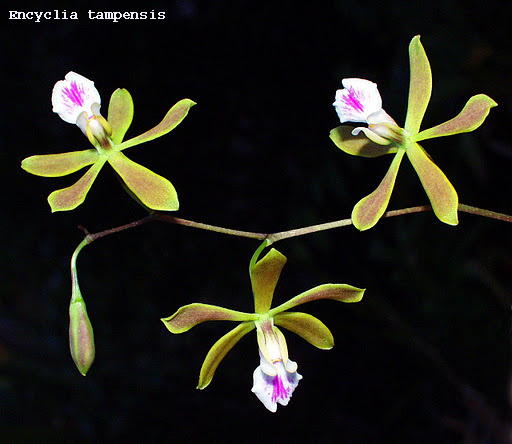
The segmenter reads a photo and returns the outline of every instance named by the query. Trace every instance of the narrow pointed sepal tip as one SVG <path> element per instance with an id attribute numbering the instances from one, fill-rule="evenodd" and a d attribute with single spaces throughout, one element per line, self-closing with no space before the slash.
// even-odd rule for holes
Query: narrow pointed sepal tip
<path id="1" fill-rule="evenodd" d="M 206 383 L 207 384 L 203 383 L 198 383 L 197 387 L 195 388 L 198 390 L 203 390 L 208 386 L 210 382 Z"/>

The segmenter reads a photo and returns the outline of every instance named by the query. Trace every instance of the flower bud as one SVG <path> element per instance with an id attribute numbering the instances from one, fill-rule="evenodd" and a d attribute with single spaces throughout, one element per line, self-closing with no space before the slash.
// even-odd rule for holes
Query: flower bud
<path id="1" fill-rule="evenodd" d="M 69 309 L 70 319 L 69 333 L 70 347 L 71 354 L 74 362 L 81 374 L 85 376 L 94 361 L 95 353 L 94 336 L 92 326 L 88 317 L 85 302 L 82 300 L 71 302 Z"/>

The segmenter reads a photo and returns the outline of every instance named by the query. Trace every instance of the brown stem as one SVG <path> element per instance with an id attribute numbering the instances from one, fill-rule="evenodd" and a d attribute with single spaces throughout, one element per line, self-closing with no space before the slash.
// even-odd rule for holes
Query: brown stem
<path id="1" fill-rule="evenodd" d="M 458 209 L 460 211 L 473 214 L 479 215 L 484 217 L 491 218 L 507 222 L 512 223 L 512 216 L 501 213 L 495 212 L 488 210 L 478 208 L 463 204 L 459 204 Z"/>
<path id="2" fill-rule="evenodd" d="M 200 229 L 211 231 L 219 233 L 261 240 L 263 240 L 270 236 L 267 234 L 230 229 L 202 223 L 179 218 L 162 213 L 154 213 L 153 219 L 157 220 Z"/>
<path id="3" fill-rule="evenodd" d="M 95 233 L 91 234 L 86 228 L 81 225 L 80 224 L 78 228 L 83 231 L 86 235 L 86 239 L 88 239 L 87 245 L 98 239 L 109 235 L 140 226 L 151 221 L 155 219 L 152 213 L 144 218 L 133 222 L 110 229 Z"/>
<path id="4" fill-rule="evenodd" d="M 295 229 L 268 234 L 256 232 L 252 232 L 226 228 L 179 218 L 164 213 L 154 212 L 148 216 L 137 221 L 114 228 L 91 234 L 82 226 L 78 226 L 86 235 L 90 243 L 97 239 L 119 232 L 142 225 L 148 222 L 155 221 L 161 221 L 194 228 L 206 230 L 229 235 L 254 239 L 259 240 L 269 240 L 269 245 L 281 240 L 350 225 L 352 225 L 352 219 L 346 219 Z M 512 216 L 463 204 L 459 204 L 459 211 L 512 223 Z M 382 218 L 386 218 L 425 211 L 429 211 L 433 208 L 429 205 L 418 206 L 395 210 L 385 212 Z"/>
<path id="5" fill-rule="evenodd" d="M 351 225 L 353 220 L 349 219 L 340 220 L 311 226 L 275 233 L 268 235 L 267 238 L 272 243 L 289 238 L 331 229 Z M 394 217 L 400 215 L 426 211 L 432 208 L 429 205 L 413 207 L 397 210 L 389 211 L 383 214 L 382 218 Z"/>

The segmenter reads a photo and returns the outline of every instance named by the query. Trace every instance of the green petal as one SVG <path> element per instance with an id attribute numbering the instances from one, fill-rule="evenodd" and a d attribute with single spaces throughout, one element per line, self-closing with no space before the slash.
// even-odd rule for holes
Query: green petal
<path id="1" fill-rule="evenodd" d="M 330 299 L 342 302 L 357 302 L 361 300 L 365 290 L 345 284 L 323 284 L 307 291 L 293 298 L 279 306 L 269 311 L 269 316 L 274 316 L 277 314 L 294 307 L 309 302 L 324 299 Z"/>
<path id="2" fill-rule="evenodd" d="M 219 364 L 225 356 L 241 338 L 255 328 L 254 322 L 243 322 L 218 340 L 209 351 L 201 368 L 199 380 L 197 388 L 202 389 L 206 388 L 210 383 Z"/>
<path id="3" fill-rule="evenodd" d="M 175 128 L 187 115 L 191 107 L 196 104 L 196 103 L 188 99 L 183 99 L 174 105 L 168 112 L 162 121 L 154 128 L 136 137 L 122 143 L 118 148 L 120 150 L 152 140 L 166 134 Z"/>
<path id="4" fill-rule="evenodd" d="M 352 127 L 346 126 L 339 126 L 330 131 L 330 137 L 337 147 L 349 154 L 365 157 L 376 157 L 387 154 L 397 152 L 397 148 L 394 144 L 386 145 L 380 145 L 371 141 L 363 132 L 359 133 L 357 136 L 351 135 Z"/>
<path id="5" fill-rule="evenodd" d="M 285 328 L 295 333 L 316 347 L 322 349 L 331 349 L 334 345 L 334 339 L 329 329 L 318 319 L 310 314 L 297 312 L 287 312 L 279 314 L 274 317 L 275 324 Z"/>
<path id="6" fill-rule="evenodd" d="M 423 117 L 430 99 L 432 88 L 432 76 L 429 62 L 419 36 L 415 36 L 412 40 L 409 47 L 410 67 L 410 83 L 409 90 L 408 107 L 405 125 L 404 129 L 412 135 L 418 134 Z"/>
<path id="7" fill-rule="evenodd" d="M 444 123 L 432 128 L 423 131 L 418 134 L 415 139 L 417 141 L 438 137 L 447 136 L 472 131 L 476 129 L 484 122 L 492 107 L 497 106 L 497 103 L 489 97 L 483 94 L 479 94 L 470 98 L 461 112 L 454 118 Z"/>
<path id="8" fill-rule="evenodd" d="M 75 183 L 75 184 L 67 188 L 52 192 L 47 198 L 53 212 L 60 211 L 67 211 L 72 210 L 81 204 L 85 199 L 93 183 L 106 160 L 101 158 L 85 173 L 85 175 Z"/>
<path id="9" fill-rule="evenodd" d="M 275 249 L 272 248 L 269 252 L 250 269 L 250 277 L 254 296 L 255 310 L 256 313 L 264 313 L 269 310 L 273 299 L 273 294 L 283 268 L 287 260 L 285 256 Z"/>
<path id="10" fill-rule="evenodd" d="M 361 231 L 371 228 L 378 222 L 386 210 L 388 205 L 395 182 L 399 167 L 405 151 L 404 149 L 399 149 L 394 158 L 385 176 L 376 190 L 369 195 L 360 200 L 355 206 L 351 215 L 354 226 Z"/>
<path id="11" fill-rule="evenodd" d="M 433 210 L 437 217 L 443 222 L 450 225 L 458 225 L 457 211 L 458 207 L 458 197 L 455 189 L 444 174 L 431 159 L 421 146 L 415 143 L 407 147 L 407 155 L 418 175 L 427 194 L 432 205 Z"/>
<path id="12" fill-rule="evenodd" d="M 112 136 L 111 138 L 116 145 L 121 143 L 126 132 L 131 124 L 134 112 L 134 107 L 132 98 L 129 92 L 125 89 L 116 89 L 111 97 L 108 110 L 108 121 L 112 129 Z"/>
<path id="13" fill-rule="evenodd" d="M 92 164 L 98 160 L 99 155 L 96 149 L 89 149 L 89 150 L 70 152 L 66 153 L 43 155 L 38 155 L 32 156 L 23 160 L 21 166 L 26 171 L 35 175 L 47 177 L 58 177 L 70 174 L 79 170 L 84 167 Z"/>
<path id="14" fill-rule="evenodd" d="M 247 321 L 257 319 L 257 315 L 245 313 L 207 304 L 195 303 L 180 307 L 176 313 L 169 317 L 161 319 L 169 331 L 175 334 L 183 333 L 189 330 L 193 327 L 203 322 L 208 321 L 220 320 L 231 321 Z"/>
<path id="15" fill-rule="evenodd" d="M 142 203 L 151 209 L 161 211 L 174 211 L 179 208 L 179 204 L 177 194 L 174 187 L 168 180 L 137 163 L 129 159 L 122 152 L 116 152 L 111 155 L 108 160 L 110 164 L 123 180 L 127 186 Z"/>

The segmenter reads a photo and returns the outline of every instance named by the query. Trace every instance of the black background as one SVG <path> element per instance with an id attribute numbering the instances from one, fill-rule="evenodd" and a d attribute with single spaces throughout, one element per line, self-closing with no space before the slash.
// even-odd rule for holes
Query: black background
<path id="1" fill-rule="evenodd" d="M 156 222 L 102 239 L 84 250 L 78 259 L 80 284 L 96 334 L 96 361 L 85 379 L 75 368 L 68 351 L 69 259 L 83 236 L 76 226 L 82 223 L 91 233 L 136 220 L 145 214 L 120 187 L 110 168 L 103 169 L 83 205 L 71 212 L 51 214 L 46 198 L 51 191 L 71 185 L 81 174 L 53 179 L 30 176 L 18 167 L 22 159 L 31 155 L 86 149 L 89 144 L 77 128 L 52 113 L 50 99 L 53 85 L 72 69 L 96 82 L 105 116 L 110 94 L 118 87 L 128 88 L 135 102 L 135 116 L 127 137 L 135 136 L 156 125 L 173 104 L 186 96 L 198 103 L 173 133 L 125 152 L 129 157 L 173 181 L 180 198 L 179 217 L 242 230 L 275 232 L 349 217 L 354 203 L 377 187 L 392 158 L 362 159 L 343 154 L 328 138 L 329 130 L 340 124 L 331 103 L 343 77 L 363 77 L 378 83 L 386 111 L 402 124 L 406 114 L 409 69 L 407 47 L 413 35 L 420 34 L 433 70 L 434 88 L 422 129 L 453 118 L 473 94 L 486 93 L 499 103 L 482 127 L 473 133 L 427 141 L 422 144 L 454 184 L 463 203 L 512 214 L 510 188 L 512 149 L 509 133 L 511 117 L 511 8 L 508 2 L 466 0 L 422 2 L 345 0 L 312 2 L 149 1 L 136 7 L 91 4 L 92 11 L 165 11 L 165 20 L 88 20 L 87 10 L 60 4 L 11 6 L 21 11 L 76 10 L 79 20 L 12 21 L 5 9 L 1 32 L 3 66 L 0 163 L 2 207 L 0 273 L 0 432 L 4 441 L 120 441 L 131 439 L 222 442 L 230 438 L 247 442 L 502 442 L 510 405 L 511 225 L 462 213 L 456 229 L 442 224 L 429 212 L 384 220 L 364 234 L 350 227 L 283 241 L 275 246 L 289 258 L 275 295 L 276 304 L 321 283 L 340 282 L 368 288 L 362 303 L 347 305 L 326 300 L 301 307 L 327 323 L 337 344 L 330 352 L 318 350 L 288 332 L 288 349 L 304 377 L 288 406 L 271 415 L 250 391 L 258 356 L 254 333 L 241 340 L 220 365 L 211 385 L 202 392 L 195 389 L 200 366 L 210 346 L 233 325 L 210 322 L 173 337 L 158 319 L 193 301 L 252 311 L 248 263 L 259 242 Z M 389 209 L 427 204 L 426 196 L 410 164 L 404 160 Z"/>

